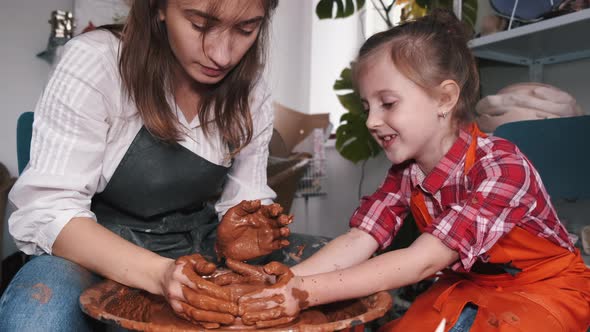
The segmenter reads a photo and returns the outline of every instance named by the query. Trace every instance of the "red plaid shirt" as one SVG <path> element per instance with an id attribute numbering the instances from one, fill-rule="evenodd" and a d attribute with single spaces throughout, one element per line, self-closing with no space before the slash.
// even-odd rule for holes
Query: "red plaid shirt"
<path id="1" fill-rule="evenodd" d="M 475 163 L 466 175 L 464 168 L 466 152 L 472 140 L 470 133 L 462 129 L 457 140 L 431 173 L 425 176 L 416 163 L 405 163 L 391 167 L 384 182 L 376 192 L 369 196 L 363 197 L 360 205 L 351 217 L 350 226 L 364 230 L 375 238 L 382 250 L 390 244 L 408 213 L 412 188 L 418 187 L 423 192 L 426 205 L 433 218 L 432 223 L 425 231 L 440 239 L 445 245 L 459 253 L 460 261 L 451 267 L 456 271 L 469 271 L 478 258 L 487 262 L 486 252 L 504 235 L 517 225 L 532 233 L 573 251 L 567 232 L 557 217 L 555 210 L 536 170 L 513 143 L 497 137 L 478 138 Z"/>

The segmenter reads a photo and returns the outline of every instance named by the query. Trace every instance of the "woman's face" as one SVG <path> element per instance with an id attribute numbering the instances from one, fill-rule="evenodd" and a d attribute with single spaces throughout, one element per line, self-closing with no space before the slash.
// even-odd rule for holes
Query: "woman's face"
<path id="1" fill-rule="evenodd" d="M 215 84 L 222 80 L 240 61 L 256 40 L 262 23 L 264 19 L 264 9 L 261 1 L 241 0 L 222 1 L 218 0 L 169 0 L 165 8 L 159 11 L 159 18 L 165 22 L 170 46 L 177 60 L 188 76 L 199 83 L 208 84 Z M 215 5 L 215 11 L 210 9 Z M 207 33 L 203 30 L 208 27 Z"/>

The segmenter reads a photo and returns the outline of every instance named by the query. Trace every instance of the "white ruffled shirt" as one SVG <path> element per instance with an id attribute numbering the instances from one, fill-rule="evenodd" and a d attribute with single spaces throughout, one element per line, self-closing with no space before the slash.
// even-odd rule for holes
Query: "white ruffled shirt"
<path id="1" fill-rule="evenodd" d="M 54 241 L 65 225 L 74 217 L 97 218 L 90 210 L 92 196 L 103 191 L 143 123 L 134 104 L 125 96 L 118 70 L 118 52 L 119 40 L 109 32 L 100 30 L 83 34 L 73 39 L 65 45 L 63 57 L 54 72 L 36 106 L 31 145 L 31 160 L 9 194 L 9 200 L 14 210 L 9 219 L 9 229 L 19 249 L 27 254 L 38 255 L 45 253 L 51 254 Z M 206 139 L 197 117 L 188 124 L 181 111 L 175 111 L 186 135 L 180 144 L 196 154 L 215 164 L 231 167 L 221 197 L 214 207 L 220 216 L 242 200 L 261 199 L 264 204 L 270 204 L 276 195 L 267 185 L 266 169 L 269 142 L 272 135 L 273 119 L 273 109 L 269 91 L 264 83 L 259 83 L 253 94 L 251 109 L 254 127 L 253 140 L 234 159 L 231 166 L 228 147 L 223 144 L 216 130 Z"/>

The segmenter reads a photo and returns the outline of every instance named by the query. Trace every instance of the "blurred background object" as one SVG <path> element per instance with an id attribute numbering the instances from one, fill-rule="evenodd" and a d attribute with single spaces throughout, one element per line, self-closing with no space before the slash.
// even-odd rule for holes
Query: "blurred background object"
<path id="1" fill-rule="evenodd" d="M 73 37 L 74 27 L 74 20 L 72 12 L 59 10 L 55 10 L 51 13 L 51 17 L 49 21 L 51 28 L 49 39 L 45 50 L 37 54 L 38 57 L 48 62 L 49 64 L 54 65 L 60 58 L 62 46 Z"/>
<path id="2" fill-rule="evenodd" d="M 553 86 L 547 84 L 532 82 L 524 82 L 509 85 L 503 88 L 494 95 L 489 95 L 481 99 L 476 106 L 476 120 L 481 130 L 488 133 L 494 132 L 497 127 L 505 123 L 517 121 L 576 116 L 582 115 L 583 113 L 581 108 L 570 94 Z"/>
<path id="3" fill-rule="evenodd" d="M 267 170 L 268 184 L 277 194 L 275 201 L 283 206 L 285 213 L 289 212 L 294 198 L 324 195 L 322 182 L 326 177 L 326 160 L 324 144 L 329 135 L 330 129 L 329 114 L 307 114 L 296 111 L 278 103 L 274 103 L 275 112 L 274 129 L 269 148 L 269 156 Z"/>

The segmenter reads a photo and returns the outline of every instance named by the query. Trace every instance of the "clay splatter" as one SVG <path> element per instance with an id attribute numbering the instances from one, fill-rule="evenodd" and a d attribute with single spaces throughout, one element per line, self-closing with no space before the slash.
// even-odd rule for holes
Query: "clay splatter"
<path id="1" fill-rule="evenodd" d="M 33 293 L 31 296 L 32 298 L 37 300 L 38 301 L 42 304 L 46 304 L 51 299 L 52 295 L 52 290 L 48 287 L 42 283 L 38 283 L 33 286 L 32 285 Z"/>

